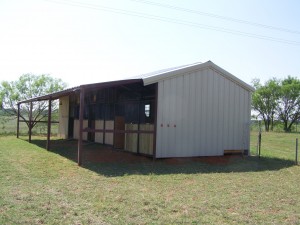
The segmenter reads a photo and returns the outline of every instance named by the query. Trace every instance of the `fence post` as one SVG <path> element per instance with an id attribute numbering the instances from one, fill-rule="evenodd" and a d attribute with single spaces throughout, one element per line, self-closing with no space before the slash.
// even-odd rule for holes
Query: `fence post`
<path id="1" fill-rule="evenodd" d="M 258 135 L 258 141 L 257 152 L 260 159 L 261 151 L 261 130 Z"/>
<path id="2" fill-rule="evenodd" d="M 298 165 L 298 138 L 296 138 L 296 148 L 295 161 L 296 165 Z"/>

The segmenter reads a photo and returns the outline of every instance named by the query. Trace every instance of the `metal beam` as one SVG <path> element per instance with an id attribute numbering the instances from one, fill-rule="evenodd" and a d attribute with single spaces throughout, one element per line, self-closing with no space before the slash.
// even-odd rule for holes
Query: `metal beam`
<path id="1" fill-rule="evenodd" d="M 52 102 L 51 97 L 50 97 L 48 105 L 48 118 L 47 133 L 47 140 L 46 149 L 49 150 L 50 150 L 50 144 L 51 128 L 51 122 L 52 106 Z"/>
<path id="2" fill-rule="evenodd" d="M 82 165 L 82 148 L 83 130 L 83 125 L 84 109 L 84 105 L 85 89 L 82 87 L 80 91 L 80 102 L 79 119 L 79 131 L 78 148 L 78 164 L 79 166 Z"/>
<path id="3" fill-rule="evenodd" d="M 155 161 L 156 157 L 156 143 L 157 127 L 157 113 L 158 109 L 157 111 L 158 99 L 158 83 L 156 83 L 155 86 L 155 91 L 154 108 L 154 126 L 153 147 L 153 158 Z"/>

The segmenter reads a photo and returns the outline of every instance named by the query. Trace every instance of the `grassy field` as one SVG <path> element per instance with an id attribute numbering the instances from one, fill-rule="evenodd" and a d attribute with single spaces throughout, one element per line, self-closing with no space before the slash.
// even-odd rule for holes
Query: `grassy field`
<path id="1" fill-rule="evenodd" d="M 295 158 L 296 138 L 300 138 L 300 137 L 299 133 L 267 132 L 269 133 L 263 132 L 262 134 L 261 155 L 262 156 L 270 158 L 277 158 L 289 160 L 295 160 Z M 251 141 L 250 145 L 251 149 L 251 154 L 253 155 L 257 155 L 257 148 L 258 132 L 252 132 L 251 135 L 250 139 Z M 299 147 L 299 153 L 300 151 L 300 145 Z M 300 144 L 300 139 L 299 141 L 299 146 Z"/>
<path id="2" fill-rule="evenodd" d="M 17 120 L 18 119 L 14 118 L 2 116 L 0 119 L 0 135 L 11 134 L 16 134 Z M 46 134 L 47 132 L 47 124 L 45 123 L 39 123 L 33 128 L 32 132 L 35 134 Z M 28 128 L 25 122 L 20 122 L 20 133 L 23 134 L 27 134 L 28 132 Z M 57 123 L 53 123 L 51 127 L 51 133 L 53 134 L 57 134 L 58 130 L 58 125 Z"/>
<path id="3" fill-rule="evenodd" d="M 161 160 L 136 163 L 85 163 L 83 169 L 67 157 L 62 157 L 59 153 L 59 149 L 49 152 L 42 148 L 11 136 L 0 136 L 0 224 L 300 224 L 300 167 L 294 165 L 292 152 L 294 147 L 295 134 L 271 133 L 263 135 L 262 157 L 233 158 L 229 164 L 207 164 L 203 162 L 194 162 L 179 164 L 168 164 Z M 255 153 L 256 135 L 254 132 L 251 139 L 251 151 Z"/>

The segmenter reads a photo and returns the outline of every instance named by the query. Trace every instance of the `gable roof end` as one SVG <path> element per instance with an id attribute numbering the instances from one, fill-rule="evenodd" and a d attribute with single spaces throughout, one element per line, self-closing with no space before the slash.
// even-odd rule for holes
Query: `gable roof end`
<path id="1" fill-rule="evenodd" d="M 159 82 L 160 81 L 166 80 L 192 71 L 204 69 L 209 68 L 214 70 L 224 77 L 228 79 L 242 87 L 247 90 L 254 93 L 255 89 L 254 88 L 238 78 L 210 61 L 207 61 L 209 62 L 191 64 L 179 67 L 172 68 L 155 72 L 154 73 L 146 74 L 142 75 L 141 78 L 143 79 L 144 85 L 147 85 Z"/>

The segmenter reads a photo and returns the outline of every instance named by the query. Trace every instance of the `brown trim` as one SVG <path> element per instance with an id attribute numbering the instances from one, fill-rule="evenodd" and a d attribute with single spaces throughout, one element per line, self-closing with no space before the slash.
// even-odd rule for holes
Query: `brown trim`
<path id="1" fill-rule="evenodd" d="M 126 80 L 121 80 L 113 81 L 98 83 L 83 85 L 79 86 L 82 88 L 88 88 L 90 90 L 96 88 L 106 88 L 118 86 L 127 85 L 127 84 L 140 83 L 142 84 L 143 83 L 142 79 L 130 79 Z"/>
<path id="2" fill-rule="evenodd" d="M 32 129 L 32 114 L 33 104 L 34 103 L 30 102 L 30 106 L 29 117 L 29 143 L 31 143 Z"/>
<path id="3" fill-rule="evenodd" d="M 98 132 L 113 133 L 135 133 L 142 134 L 140 133 L 148 134 L 146 133 L 154 134 L 155 132 L 156 131 L 144 130 L 122 130 L 106 129 L 95 129 L 89 128 L 85 128 L 81 131 L 86 132 L 96 132 L 94 133 Z"/>
<path id="4" fill-rule="evenodd" d="M 50 143 L 51 127 L 51 122 L 52 106 L 52 101 L 50 97 L 48 104 L 48 117 L 47 132 L 47 140 L 46 149 L 49 150 L 50 150 Z"/>
<path id="5" fill-rule="evenodd" d="M 17 138 L 19 138 L 19 129 L 20 115 L 20 104 L 17 104 Z"/>
<path id="6" fill-rule="evenodd" d="M 82 142 L 83 136 L 82 138 L 83 130 L 83 119 L 84 109 L 84 105 L 85 89 L 83 88 L 81 88 L 80 93 L 80 103 L 79 120 L 79 131 L 78 148 L 78 165 L 80 166 L 82 163 Z"/>
<path id="7" fill-rule="evenodd" d="M 153 145 L 153 158 L 155 161 L 156 157 L 156 144 L 157 128 L 157 116 L 158 108 L 157 110 L 158 102 L 158 83 L 156 83 L 155 86 L 155 91 L 154 108 L 154 128 Z"/>

